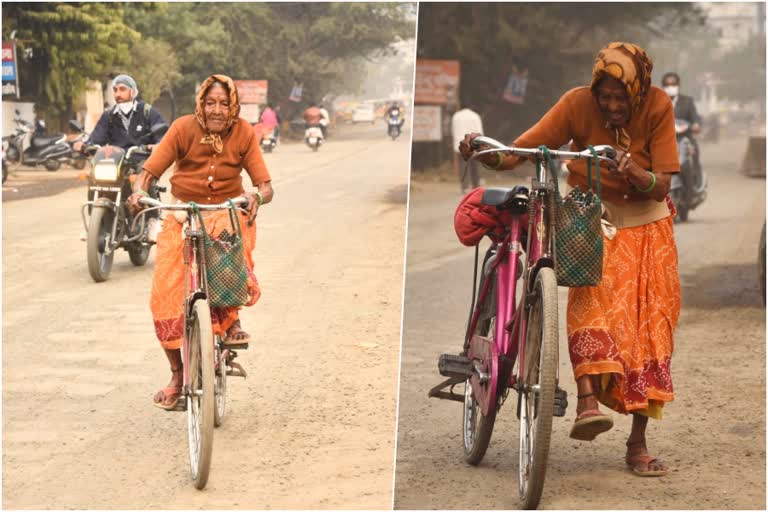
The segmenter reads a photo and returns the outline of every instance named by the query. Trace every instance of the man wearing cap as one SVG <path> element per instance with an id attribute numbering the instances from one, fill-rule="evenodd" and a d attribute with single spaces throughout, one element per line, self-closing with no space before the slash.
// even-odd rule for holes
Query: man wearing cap
<path id="1" fill-rule="evenodd" d="M 122 74 L 115 77 L 112 82 L 112 89 L 116 105 L 110 110 L 105 110 L 102 114 L 87 142 L 91 144 L 119 146 L 123 151 L 133 146 L 146 144 L 150 147 L 159 142 L 162 136 L 153 135 L 150 130 L 153 125 L 165 123 L 162 117 L 157 110 L 150 105 L 137 99 L 139 91 L 134 79 L 127 75 Z M 158 213 L 149 214 L 150 239 L 155 240 L 159 226 L 155 221 Z M 75 151 L 80 151 L 83 146 L 83 142 L 77 142 L 73 147 Z M 84 231 L 81 235 L 81 240 L 85 241 L 88 235 Z M 93 200 L 89 191 L 88 199 Z"/>
<path id="2" fill-rule="evenodd" d="M 117 75 L 112 82 L 112 89 L 116 105 L 110 110 L 105 110 L 96 125 L 89 139 L 89 143 L 103 145 L 108 144 L 125 149 L 135 145 L 146 144 L 152 145 L 160 141 L 160 137 L 151 136 L 150 127 L 164 122 L 160 113 L 150 105 L 145 105 L 145 102 L 136 99 L 139 91 L 134 79 L 127 75 Z M 79 146 L 74 149 L 79 150 Z"/>

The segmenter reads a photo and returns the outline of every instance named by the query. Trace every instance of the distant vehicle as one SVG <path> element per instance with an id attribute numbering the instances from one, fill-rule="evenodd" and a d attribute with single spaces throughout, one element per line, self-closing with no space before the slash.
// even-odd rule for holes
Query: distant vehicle
<path id="1" fill-rule="evenodd" d="M 353 123 L 357 123 L 368 122 L 374 125 L 375 121 L 375 114 L 373 105 L 369 104 L 362 104 L 357 106 L 353 112 L 352 117 Z"/>
<path id="2" fill-rule="evenodd" d="M 305 133 L 305 143 L 314 151 L 318 151 L 319 147 L 323 144 L 324 140 L 321 128 L 318 126 L 311 126 L 306 128 Z"/>

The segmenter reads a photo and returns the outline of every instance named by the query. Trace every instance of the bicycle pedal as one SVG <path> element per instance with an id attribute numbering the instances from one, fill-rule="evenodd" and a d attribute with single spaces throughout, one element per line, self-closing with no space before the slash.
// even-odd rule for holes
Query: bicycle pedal
<path id="1" fill-rule="evenodd" d="M 559 417 L 565 416 L 568 403 L 567 398 L 567 392 L 559 387 L 555 389 L 554 408 L 553 415 Z"/>
<path id="2" fill-rule="evenodd" d="M 443 354 L 439 357 L 438 366 L 439 373 L 443 376 L 448 377 L 462 377 L 466 379 L 470 378 L 473 373 L 472 361 L 464 355 Z"/>
<path id="3" fill-rule="evenodd" d="M 223 349 L 227 349 L 232 350 L 236 349 L 239 350 L 241 349 L 244 350 L 248 349 L 249 345 L 248 343 L 238 344 L 226 344 L 222 343 L 221 345 Z"/>
<path id="4" fill-rule="evenodd" d="M 226 372 L 228 376 L 247 378 L 247 374 L 240 364 L 235 362 L 229 362 L 229 368 Z"/>

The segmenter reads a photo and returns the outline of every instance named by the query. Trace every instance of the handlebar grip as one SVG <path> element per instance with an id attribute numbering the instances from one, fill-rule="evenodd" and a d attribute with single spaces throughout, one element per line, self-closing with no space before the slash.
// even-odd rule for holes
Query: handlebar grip
<path id="1" fill-rule="evenodd" d="M 615 149 L 613 147 L 609 146 L 605 149 L 605 154 L 608 158 L 615 159 L 617 154 Z"/>

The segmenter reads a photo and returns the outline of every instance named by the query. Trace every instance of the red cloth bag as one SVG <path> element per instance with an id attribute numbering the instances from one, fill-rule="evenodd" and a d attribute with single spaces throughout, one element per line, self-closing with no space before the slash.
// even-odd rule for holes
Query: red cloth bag
<path id="1" fill-rule="evenodd" d="M 512 213 L 505 211 L 498 211 L 495 207 L 482 204 L 481 200 L 486 188 L 480 187 L 472 190 L 465 195 L 460 202 L 454 214 L 454 228 L 460 242 L 466 246 L 476 246 L 486 234 L 498 237 L 502 236 L 504 232 L 504 226 L 511 221 Z M 527 227 L 527 219 L 522 226 Z"/>

